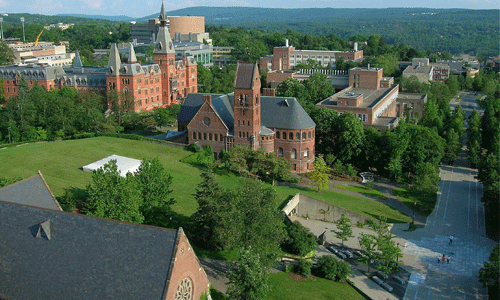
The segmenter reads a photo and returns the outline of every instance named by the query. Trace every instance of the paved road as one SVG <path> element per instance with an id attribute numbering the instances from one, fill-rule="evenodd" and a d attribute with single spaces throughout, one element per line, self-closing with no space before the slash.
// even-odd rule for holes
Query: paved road
<path id="1" fill-rule="evenodd" d="M 487 299 L 487 292 L 478 281 L 478 271 L 488 259 L 489 253 L 496 243 L 485 236 L 484 207 L 480 201 L 483 190 L 482 186 L 474 177 L 478 171 L 468 168 L 465 156 L 465 147 L 453 166 L 442 166 L 441 173 L 440 191 L 435 210 L 427 219 L 425 228 L 410 232 L 403 231 L 404 226 L 396 224 L 393 228 L 393 233 L 409 241 L 409 246 L 404 249 L 405 262 L 412 273 L 411 280 L 406 293 L 404 299 Z M 469 106 L 476 97 L 469 94 L 462 97 L 461 102 Z M 443 254 L 451 257 L 450 264 L 437 263 L 438 258 Z M 449 235 L 454 236 L 453 244 L 449 244 Z M 467 116 L 472 112 L 472 108 L 466 107 Z"/>

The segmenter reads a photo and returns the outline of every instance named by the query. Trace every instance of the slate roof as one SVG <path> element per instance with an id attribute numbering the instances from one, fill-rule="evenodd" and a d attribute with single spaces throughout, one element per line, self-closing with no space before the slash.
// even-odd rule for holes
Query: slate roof
<path id="1" fill-rule="evenodd" d="M 0 201 L 29 205 L 58 211 L 62 211 L 61 207 L 46 184 L 40 172 L 39 174 L 15 183 L 11 184 L 0 189 Z"/>
<path id="2" fill-rule="evenodd" d="M 133 224 L 44 209 L 0 201 L 0 279 L 0 298 L 13 299 L 163 299 L 179 232 L 172 230 Z"/>
<path id="3" fill-rule="evenodd" d="M 256 65 L 255 64 L 247 63 L 238 63 L 236 73 L 234 85 L 234 88 L 251 89 L 253 88 L 253 83 L 254 73 L 256 69 Z"/>
<path id="4" fill-rule="evenodd" d="M 271 128 L 290 129 L 307 129 L 317 126 L 300 104 L 295 98 L 273 97 L 261 96 L 261 125 Z M 212 96 L 212 105 L 226 125 L 231 131 L 234 126 L 234 93 L 226 95 L 209 94 Z M 208 94 L 196 94 L 190 93 L 183 103 L 178 118 L 178 122 L 190 122 L 194 117 L 200 108 L 203 102 L 203 96 Z"/>

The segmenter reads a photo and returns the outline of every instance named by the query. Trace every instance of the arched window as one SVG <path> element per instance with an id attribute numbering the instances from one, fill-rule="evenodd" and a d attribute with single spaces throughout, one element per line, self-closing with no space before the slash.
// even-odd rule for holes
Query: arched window
<path id="1" fill-rule="evenodd" d="M 292 149 L 291 156 L 292 159 L 296 159 L 297 153 L 296 149 L 294 149 L 296 148 Z"/>
<path id="2" fill-rule="evenodd" d="M 278 148 L 278 157 L 283 157 L 283 148 L 279 147 L 281 148 Z"/>
<path id="3" fill-rule="evenodd" d="M 293 140 L 293 134 L 291 131 L 289 134 L 289 139 L 292 140 Z"/>
<path id="4" fill-rule="evenodd" d="M 221 143 L 223 140 L 223 136 L 224 135 L 220 134 L 220 139 Z"/>
<path id="5" fill-rule="evenodd" d="M 304 157 L 309 157 L 309 150 L 307 147 L 304 151 Z"/>
<path id="6" fill-rule="evenodd" d="M 306 138 L 306 134 L 304 131 L 302 134 L 302 139 L 305 140 Z"/>
<path id="7" fill-rule="evenodd" d="M 205 133 L 203 133 L 203 139 L 206 140 L 207 140 L 207 134 Z"/>
<path id="8" fill-rule="evenodd" d="M 193 132 L 193 139 L 196 139 L 196 132 Z"/>
<path id="9" fill-rule="evenodd" d="M 211 142 L 212 138 L 212 133 L 209 133 L 209 139 Z"/>
<path id="10" fill-rule="evenodd" d="M 282 135 L 283 139 L 285 139 L 286 141 L 287 137 L 286 132 L 283 132 Z"/>
<path id="11" fill-rule="evenodd" d="M 300 140 L 300 133 L 296 133 L 296 140 Z"/>
<path id="12" fill-rule="evenodd" d="M 245 95 L 245 106 L 249 106 L 249 99 L 248 95 Z"/>
<path id="13" fill-rule="evenodd" d="M 201 134 L 202 133 L 198 132 L 198 139 L 201 140 Z"/>
<path id="14" fill-rule="evenodd" d="M 217 141 L 218 141 L 218 135 L 216 134 L 214 134 L 214 140 Z"/>
<path id="15" fill-rule="evenodd" d="M 310 140 L 311 136 L 311 132 L 308 132 L 308 137 Z"/>
<path id="16" fill-rule="evenodd" d="M 278 132 L 280 131 L 276 132 L 276 139 L 280 139 L 280 132 Z"/>

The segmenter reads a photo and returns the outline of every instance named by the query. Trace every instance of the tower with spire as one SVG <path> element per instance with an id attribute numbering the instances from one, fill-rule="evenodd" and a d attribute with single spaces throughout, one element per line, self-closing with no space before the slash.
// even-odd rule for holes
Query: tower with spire
<path id="1" fill-rule="evenodd" d="M 153 56 L 154 62 L 159 65 L 162 73 L 162 84 L 161 91 L 163 103 L 169 105 L 176 101 L 177 80 L 176 75 L 175 52 L 172 40 L 171 39 L 167 25 L 167 18 L 163 2 L 162 3 L 159 19 L 160 23 L 157 38 L 155 42 Z"/>

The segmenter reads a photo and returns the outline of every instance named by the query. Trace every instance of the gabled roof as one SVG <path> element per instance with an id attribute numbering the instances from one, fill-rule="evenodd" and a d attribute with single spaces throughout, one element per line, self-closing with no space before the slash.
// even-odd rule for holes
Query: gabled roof
<path id="1" fill-rule="evenodd" d="M 0 247 L 0 298 L 11 299 L 121 299 L 163 299 L 173 262 L 174 253 L 180 231 L 115 221 L 9 203 L 0 201 L 0 225 L 2 229 Z"/>
<path id="2" fill-rule="evenodd" d="M 234 88 L 237 89 L 241 88 L 242 89 L 252 89 L 254 84 L 254 80 L 253 79 L 255 75 L 254 73 L 259 71 L 257 70 L 256 64 L 248 63 L 238 63 L 237 66 L 234 84 Z"/>
<path id="3" fill-rule="evenodd" d="M 292 129 L 307 129 L 317 126 L 300 104 L 295 98 L 273 97 L 269 97 L 261 96 L 261 124 L 269 128 Z M 211 94 L 212 98 L 212 105 L 228 128 L 231 130 L 234 126 L 234 94 L 223 95 Z M 198 94 L 190 93 L 183 103 L 178 118 L 178 122 L 190 122 L 194 117 L 201 107 L 203 103 L 203 94 Z"/>
<path id="4" fill-rule="evenodd" d="M 0 189 L 0 201 L 29 205 L 58 211 L 63 211 L 47 185 L 40 172 L 36 175 L 31 177 L 4 187 Z"/>
<path id="5" fill-rule="evenodd" d="M 137 61 L 137 59 L 134 48 L 132 43 L 130 43 L 130 48 L 129 52 L 128 63 L 136 63 Z"/>
<path id="6" fill-rule="evenodd" d="M 108 63 L 108 72 L 112 75 L 117 75 L 119 71 L 121 64 L 121 60 L 119 52 L 117 47 L 115 43 L 114 42 L 111 46 L 109 58 Z"/>

